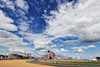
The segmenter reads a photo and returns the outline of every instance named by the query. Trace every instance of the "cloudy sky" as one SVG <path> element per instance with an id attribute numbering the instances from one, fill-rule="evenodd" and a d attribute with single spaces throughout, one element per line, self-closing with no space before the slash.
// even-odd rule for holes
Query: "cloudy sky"
<path id="1" fill-rule="evenodd" d="M 47 50 L 50 50 L 54 52 L 58 58 L 65 58 L 72 57 L 76 59 L 95 59 L 96 56 L 100 56 L 100 0 L 0 0 L 0 54 L 7 55 L 11 53 L 20 53 L 18 52 L 24 53 L 28 53 L 33 56 L 35 57 L 39 57 L 44 55 L 47 54 Z"/>

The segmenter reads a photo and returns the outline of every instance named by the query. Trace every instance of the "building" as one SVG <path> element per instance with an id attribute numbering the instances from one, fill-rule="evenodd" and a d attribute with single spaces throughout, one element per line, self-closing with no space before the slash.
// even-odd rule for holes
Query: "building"
<path id="1" fill-rule="evenodd" d="M 8 56 L 6 55 L 0 55 L 0 59 L 7 59 Z"/>
<path id="2" fill-rule="evenodd" d="M 0 55 L 0 59 L 3 59 L 3 55 Z"/>
<path id="3" fill-rule="evenodd" d="M 30 59 L 32 57 L 28 55 L 30 54 L 22 53 L 16 53 L 14 54 L 15 53 L 11 54 L 8 56 L 8 59 Z"/>
<path id="4" fill-rule="evenodd" d="M 96 57 L 96 58 L 100 63 L 100 57 Z"/>

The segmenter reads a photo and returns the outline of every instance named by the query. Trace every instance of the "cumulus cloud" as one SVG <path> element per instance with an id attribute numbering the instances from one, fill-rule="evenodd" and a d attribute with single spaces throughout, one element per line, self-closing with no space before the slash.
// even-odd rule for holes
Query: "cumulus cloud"
<path id="1" fill-rule="evenodd" d="M 14 45 L 28 45 L 28 43 L 23 42 L 23 38 L 18 37 L 17 35 L 13 34 L 10 32 L 4 30 L 0 30 L 0 46 L 9 47 L 13 46 Z"/>
<path id="2" fill-rule="evenodd" d="M 53 48 L 54 48 L 58 45 L 55 44 L 50 46 L 52 47 Z"/>
<path id="3" fill-rule="evenodd" d="M 5 7 L 10 9 L 15 10 L 15 6 L 13 2 L 14 1 L 6 0 L 1 0 L 2 3 L 0 3 L 1 7 L 0 5 L 1 8 L 5 8 Z"/>
<path id="4" fill-rule="evenodd" d="M 28 45 L 28 43 L 24 42 L 23 43 L 23 38 L 22 38 L 15 34 L 9 31 L 17 31 L 18 27 L 12 23 L 14 23 L 14 20 L 13 20 L 9 17 L 5 15 L 5 14 L 1 9 L 0 12 L 0 46 L 11 48 L 11 47 L 15 47 L 19 45 L 26 46 L 24 45 Z"/>
<path id="5" fill-rule="evenodd" d="M 77 45 L 81 43 L 79 40 L 68 40 L 63 43 L 67 43 L 69 45 Z"/>
<path id="6" fill-rule="evenodd" d="M 48 50 L 44 49 L 39 51 L 45 52 L 48 52 Z"/>
<path id="7" fill-rule="evenodd" d="M 73 52 L 77 53 L 82 52 L 84 52 L 83 49 L 88 49 L 97 47 L 94 45 L 90 45 L 88 46 L 83 46 L 77 47 L 77 46 L 70 48 L 74 51 Z"/>
<path id="8" fill-rule="evenodd" d="M 2 8 L 6 8 L 4 7 L 11 9 L 12 10 L 16 10 L 15 6 L 18 7 L 23 10 L 27 12 L 29 8 L 29 7 L 26 1 L 24 0 L 17 0 L 13 1 L 9 0 L 1 0 L 2 3 L 0 3 L 0 7 Z"/>
<path id="9" fill-rule="evenodd" d="M 9 16 L 7 16 L 11 13 L 7 14 L 8 13 L 1 10 L 0 11 L 0 46 L 6 47 L 10 50 L 6 50 L 9 52 L 3 51 L 3 53 L 0 52 L 0 54 L 3 54 L 15 52 L 20 52 L 24 53 L 22 52 L 34 54 L 34 56 L 38 56 L 40 54 L 36 54 L 38 53 L 34 51 L 36 50 L 32 50 L 35 48 L 26 47 L 26 45 L 30 45 L 30 43 L 24 42 L 22 41 L 24 40 L 23 37 L 18 36 L 16 33 L 11 33 L 14 31 L 20 31 L 18 30 L 23 31 L 27 31 L 28 27 L 29 29 L 29 24 L 27 24 L 33 21 L 31 21 L 32 19 L 31 20 L 27 18 L 26 13 L 28 13 L 29 6 L 28 5 L 26 1 L 24 0 L 19 1 L 21 0 L 10 1 L 12 0 L 1 0 L 0 3 L 0 8 L 5 8 L 3 9 L 7 8 L 5 9 L 11 9 L 13 12 L 10 14 L 16 18 L 20 18 L 18 19 L 14 19 L 14 20 Z M 15 21 L 18 25 L 18 28 L 15 24 L 14 26 Z M 50 44 L 49 42 L 48 45 Z M 16 7 L 18 8 L 15 8 Z M 14 11 L 15 10 L 17 11 Z"/>
<path id="10" fill-rule="evenodd" d="M 98 42 L 99 40 L 99 30 L 95 29 L 98 27 L 99 29 L 99 18 L 96 18 L 100 16 L 99 15 L 100 10 L 96 7 L 100 7 L 98 6 L 100 2 L 99 0 L 97 4 L 97 1 L 96 0 L 90 1 L 92 0 L 86 0 L 88 1 L 81 0 L 83 1 L 79 1 L 74 5 L 72 5 L 71 1 L 70 3 L 66 2 L 68 3 L 59 4 L 58 9 L 58 11 L 51 11 L 51 16 L 48 16 L 44 15 L 45 21 L 47 22 L 48 26 L 47 26 L 45 31 L 41 34 L 25 33 L 27 32 L 20 31 L 19 34 L 20 34 L 26 39 L 29 41 L 32 41 L 34 45 L 35 49 L 40 50 L 46 49 L 44 48 L 50 49 L 49 45 L 47 45 L 47 42 L 50 42 L 55 39 L 62 37 L 69 36 L 73 36 L 78 37 L 78 40 L 74 40 L 70 41 L 68 40 L 66 43 L 73 45 L 75 45 L 83 42 L 88 43 Z M 82 47 L 82 50 L 81 48 L 79 49 L 75 49 L 75 52 L 84 52 Z M 86 47 L 84 47 L 84 49 L 89 49 Z M 48 35 L 52 36 L 54 37 L 49 37 Z M 92 4 L 95 3 L 94 5 Z"/>
<path id="11" fill-rule="evenodd" d="M 26 1 L 24 0 L 17 0 L 15 1 L 17 6 L 22 9 L 26 11 L 28 11 L 29 7 Z"/>
<path id="12" fill-rule="evenodd" d="M 25 23 L 27 22 L 22 22 L 21 24 L 20 22 L 19 29 L 22 31 L 27 31 L 29 27 L 29 24 Z"/>
<path id="13" fill-rule="evenodd" d="M 93 45 L 90 45 L 86 47 L 90 48 L 95 48 L 97 46 Z"/>
<path id="14" fill-rule="evenodd" d="M 67 45 L 59 45 L 58 47 L 62 48 L 67 47 Z"/>
<path id="15" fill-rule="evenodd" d="M 80 55 L 77 53 L 72 57 L 75 59 L 97 59 L 95 58 L 100 56 L 100 50 L 98 50 L 93 52 L 88 53 L 85 55 Z"/>
<path id="16" fill-rule="evenodd" d="M 85 56 L 83 55 L 84 56 L 78 55 L 78 54 L 77 52 L 72 58 L 75 59 L 83 59 L 81 57 Z M 86 59 L 86 58 L 85 57 L 85 59 Z"/>
<path id="17" fill-rule="evenodd" d="M 31 42 L 33 42 L 34 46 L 34 48 L 39 50 L 44 49 L 50 49 L 50 46 L 54 45 L 53 44 L 51 41 L 55 38 L 51 37 L 47 36 L 49 35 L 41 34 L 36 34 L 24 32 L 20 31 L 19 34 L 21 35 L 26 39 Z"/>
<path id="18" fill-rule="evenodd" d="M 61 51 L 64 52 L 68 52 L 70 50 L 66 50 L 62 48 L 61 47 Z"/>
<path id="19" fill-rule="evenodd" d="M 80 0 L 74 5 L 73 6 L 71 2 L 69 3 L 64 3 L 59 5 L 58 10 L 59 11 L 51 11 L 51 16 L 48 16 L 44 15 L 45 18 L 47 23 L 48 23 L 48 26 L 45 32 L 47 34 L 57 37 L 73 36 L 74 36 L 78 37 L 80 41 L 87 43 L 99 42 L 100 40 L 100 35 L 99 37 L 100 33 L 99 29 L 100 27 L 100 23 L 99 18 L 100 20 L 99 16 L 100 18 L 100 9 L 97 8 L 100 8 L 100 1 L 96 0 L 81 0 L 80 2 Z"/>
<path id="20" fill-rule="evenodd" d="M 38 50 L 46 49 L 49 50 L 50 49 L 50 45 L 53 45 L 52 42 L 46 42 L 38 41 L 34 41 L 34 48 Z"/>
<path id="21" fill-rule="evenodd" d="M 48 16 L 44 15 L 45 20 L 48 25 L 47 25 L 46 29 L 43 33 L 39 34 L 35 34 L 28 30 L 29 28 L 29 23 L 33 22 L 33 20 L 29 17 L 26 16 L 26 13 L 28 13 L 29 6 L 25 0 L 17 0 L 13 2 L 14 1 L 8 0 L 0 0 L 6 4 L 0 4 L 0 7 L 3 8 L 5 7 L 10 9 L 15 10 L 15 7 L 17 7 L 17 9 L 15 13 L 15 16 L 20 19 L 16 20 L 16 21 L 19 25 L 18 27 L 20 31 L 19 31 L 18 35 L 19 34 L 24 38 L 19 37 L 17 35 L 10 32 L 8 31 L 17 31 L 17 27 L 13 24 L 14 20 L 13 20 L 9 17 L 5 16 L 3 11 L 0 10 L 0 44 L 1 42 L 0 46 L 8 47 L 9 48 L 11 47 L 10 51 L 18 52 L 28 52 L 32 53 L 32 48 L 26 48 L 24 49 L 23 47 L 18 47 L 18 45 L 22 45 L 23 46 L 28 45 L 28 43 L 24 42 L 23 43 L 23 38 L 25 39 L 34 44 L 34 48 L 33 53 L 34 54 L 37 56 L 40 55 L 44 55 L 44 53 L 40 53 L 44 51 L 44 52 L 49 49 L 56 47 L 57 45 L 52 43 L 52 40 L 54 40 L 61 37 L 67 37 L 65 36 L 74 37 L 72 36 L 78 37 L 78 40 L 68 40 L 64 43 L 67 43 L 69 45 L 75 45 L 84 42 L 84 43 L 88 43 L 99 42 L 100 40 L 100 30 L 99 32 L 100 24 L 99 20 L 100 14 L 100 9 L 97 8 L 100 8 L 100 1 L 96 0 L 79 0 L 75 5 L 71 5 L 73 4 L 72 2 L 68 3 L 69 2 L 61 4 L 60 1 L 62 0 L 57 1 L 59 6 L 57 7 L 58 11 L 51 11 L 51 16 Z M 58 57 L 63 57 L 61 58 L 68 56 L 68 54 L 63 52 L 67 52 L 69 50 L 62 49 L 67 46 L 65 45 L 60 45 L 61 49 L 60 52 L 58 49 L 54 49 L 51 51 L 54 51 Z M 73 52 L 79 53 L 77 52 L 84 52 L 84 49 L 94 48 L 97 46 L 91 45 L 89 46 L 74 47 L 70 48 L 74 51 Z M 35 50 L 40 51 L 39 53 L 35 52 Z M 48 11 L 44 11 L 46 15 L 46 13 Z M 16 49 L 13 48 L 16 47 Z M 26 49 L 27 49 L 27 51 L 25 50 Z M 4 20 L 5 19 L 7 20 Z M 53 37 L 50 37 L 51 36 Z"/>
<path id="22" fill-rule="evenodd" d="M 9 51 L 12 52 L 20 52 L 24 53 L 25 51 L 21 49 L 14 49 L 10 48 Z"/>
<path id="23" fill-rule="evenodd" d="M 5 16 L 2 10 L 0 10 L 0 28 L 5 29 L 11 31 L 17 31 L 17 27 L 13 24 L 11 24 L 15 21 L 10 18 Z"/>

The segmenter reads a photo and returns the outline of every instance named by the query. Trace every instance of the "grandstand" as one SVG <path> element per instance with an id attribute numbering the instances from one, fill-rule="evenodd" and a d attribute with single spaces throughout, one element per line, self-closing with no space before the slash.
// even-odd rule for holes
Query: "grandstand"
<path id="1" fill-rule="evenodd" d="M 29 56 L 29 54 L 23 53 L 12 53 L 14 54 L 10 54 L 8 57 L 8 59 L 29 59 L 33 57 Z"/>
<path id="2" fill-rule="evenodd" d="M 96 57 L 96 58 L 100 63 L 100 57 Z"/>

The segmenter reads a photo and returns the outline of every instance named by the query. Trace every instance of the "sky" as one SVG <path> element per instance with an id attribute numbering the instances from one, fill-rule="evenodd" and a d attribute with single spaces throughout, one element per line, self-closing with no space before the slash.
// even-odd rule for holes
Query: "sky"
<path id="1" fill-rule="evenodd" d="M 35 57 L 41 57 L 44 55 L 46 55 L 48 50 L 53 51 L 56 55 L 56 57 L 61 58 L 66 58 L 71 57 L 74 59 L 94 59 L 98 56 L 100 56 L 100 8 L 100 0 L 0 0 L 0 55 L 8 55 L 12 53 L 27 53 Z"/>

